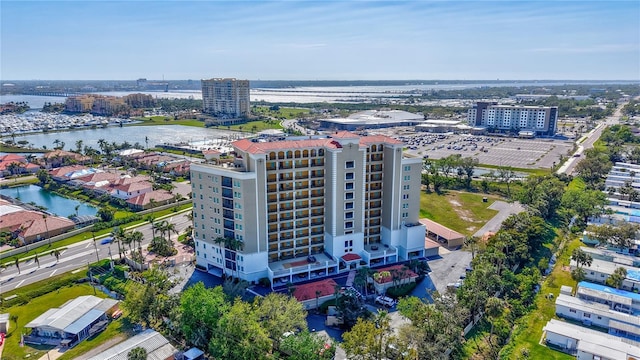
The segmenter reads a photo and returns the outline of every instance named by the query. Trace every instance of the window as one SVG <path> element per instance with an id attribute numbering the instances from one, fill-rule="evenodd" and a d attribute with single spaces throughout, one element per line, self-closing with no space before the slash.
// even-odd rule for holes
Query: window
<path id="1" fill-rule="evenodd" d="M 402 214 L 402 218 L 408 218 L 408 213 L 407 212 L 403 212 Z"/>
<path id="2" fill-rule="evenodd" d="M 234 198 L 241 198 L 241 192 L 234 192 Z"/>
<path id="3" fill-rule="evenodd" d="M 403 204 L 402 207 L 404 209 L 406 209 L 410 206 L 407 204 Z"/>
<path id="4" fill-rule="evenodd" d="M 354 178 L 354 173 L 352 172 L 347 172 L 345 175 L 345 179 L 348 180 L 353 180 Z"/>
<path id="5" fill-rule="evenodd" d="M 591 314 L 585 313 L 582 315 L 586 318 L 591 318 Z"/>
<path id="6" fill-rule="evenodd" d="M 345 189 L 348 190 L 353 190 L 354 188 L 354 184 L 353 182 L 349 182 L 345 184 Z"/>
<path id="7" fill-rule="evenodd" d="M 403 200 L 405 200 L 409 199 L 409 194 L 403 194 L 402 197 Z"/>
<path id="8" fill-rule="evenodd" d="M 354 215 L 354 213 L 352 212 L 346 212 L 345 214 L 345 218 L 348 219 L 352 219 Z"/>
<path id="9" fill-rule="evenodd" d="M 410 181 L 410 176 L 409 175 L 405 175 L 404 177 L 404 181 Z"/>
<path id="10" fill-rule="evenodd" d="M 354 168 L 355 166 L 355 165 L 354 161 L 348 161 L 345 163 L 345 167 L 348 168 Z"/>
<path id="11" fill-rule="evenodd" d="M 345 228 L 353 228 L 353 223 L 352 221 L 349 221 L 345 222 Z"/>
<path id="12" fill-rule="evenodd" d="M 410 185 L 404 185 L 403 188 L 403 190 L 409 190 L 410 189 Z"/>
<path id="13" fill-rule="evenodd" d="M 346 202 L 345 205 L 345 209 L 353 209 L 354 207 L 354 203 L 352 202 Z"/>
<path id="14" fill-rule="evenodd" d="M 404 171 L 410 171 L 411 169 L 411 167 L 407 165 L 408 166 L 404 166 Z"/>
<path id="15" fill-rule="evenodd" d="M 240 224 L 235 224 L 235 229 L 238 230 L 242 230 L 243 228 L 244 227 Z"/>
<path id="16" fill-rule="evenodd" d="M 348 192 L 346 193 L 345 194 L 345 199 L 350 200 L 354 198 L 354 193 L 352 192 Z"/>
<path id="17" fill-rule="evenodd" d="M 576 310 L 574 309 L 569 309 L 569 312 L 572 313 L 576 313 Z"/>
<path id="18" fill-rule="evenodd" d="M 236 202 L 235 205 L 235 209 L 242 209 L 242 208 L 241 204 L 240 204 Z"/>

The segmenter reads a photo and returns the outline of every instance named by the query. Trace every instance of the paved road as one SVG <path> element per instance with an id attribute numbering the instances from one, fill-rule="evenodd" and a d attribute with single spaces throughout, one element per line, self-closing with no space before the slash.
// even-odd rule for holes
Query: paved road
<path id="1" fill-rule="evenodd" d="M 504 220 L 511 215 L 519 213 L 525 210 L 522 205 L 517 202 L 511 203 L 500 201 L 496 201 L 490 205 L 489 209 L 497 210 L 500 211 L 473 235 L 477 237 L 482 237 L 485 233 L 490 232 L 497 232 L 500 228 Z"/>
<path id="2" fill-rule="evenodd" d="M 118 257 L 118 248 L 116 243 L 100 245 L 100 240 L 106 236 L 100 236 L 95 243 L 91 239 L 86 240 L 67 246 L 66 250 L 62 251 L 59 261 L 57 263 L 55 257 L 45 254 L 40 256 L 40 267 L 32 260 L 20 264 L 20 273 L 15 266 L 10 266 L 0 273 L 0 294 L 39 281 L 67 272 L 87 267 L 88 263 L 95 262 L 98 258 L 103 259 L 112 256 L 114 259 Z M 165 219 L 175 224 L 177 232 L 183 232 L 192 222 L 187 218 L 186 213 L 181 213 Z M 136 228 L 137 231 L 141 231 L 144 235 L 143 246 L 147 245 L 150 241 L 152 236 L 151 226 L 146 224 Z M 86 236 L 90 238 L 90 233 Z"/>
<path id="3" fill-rule="evenodd" d="M 618 124 L 621 116 L 621 111 L 624 104 L 620 104 L 616 109 L 612 116 L 608 117 L 591 132 L 587 136 L 586 140 L 579 144 L 579 149 L 577 153 L 582 154 L 586 150 L 593 148 L 593 144 L 599 139 L 604 129 L 608 126 Z M 567 160 L 567 162 L 557 171 L 559 174 L 564 173 L 568 175 L 572 175 L 578 163 L 582 160 L 584 156 L 574 157 Z"/>

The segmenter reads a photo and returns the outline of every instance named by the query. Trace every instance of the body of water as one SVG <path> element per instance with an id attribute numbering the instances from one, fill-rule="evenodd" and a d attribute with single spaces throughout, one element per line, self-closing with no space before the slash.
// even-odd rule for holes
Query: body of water
<path id="1" fill-rule="evenodd" d="M 309 103 L 316 102 L 345 102 L 349 103 L 371 101 L 377 99 L 388 99 L 400 96 L 406 96 L 432 90 L 451 90 L 486 87 L 521 87 L 544 86 L 563 86 L 566 82 L 558 81 L 505 81 L 501 82 L 445 83 L 440 84 L 436 83 L 421 84 L 415 83 L 404 85 L 380 85 L 364 86 L 360 85 L 350 86 L 302 86 L 271 88 L 250 88 L 251 101 Z M 148 94 L 156 98 L 202 99 L 201 90 L 175 90 L 170 92 L 152 91 L 129 91 L 97 92 L 97 94 L 116 96 L 123 96 L 134 93 L 141 93 Z M 0 95 L 0 103 L 26 101 L 34 109 L 42 108 L 45 102 L 56 102 L 60 103 L 65 101 L 65 97 L 18 95 Z M 565 84 L 595 85 L 636 83 L 633 81 L 570 81 Z"/>
<path id="2" fill-rule="evenodd" d="M 49 149 L 53 149 L 55 139 L 65 142 L 65 150 L 75 149 L 75 143 L 79 140 L 83 140 L 83 146 L 91 146 L 99 151 L 98 140 L 103 139 L 108 142 L 122 143 L 126 141 L 133 145 L 137 142 L 144 147 L 147 145 L 144 140 L 148 139 L 148 146 L 153 147 L 159 144 L 185 142 L 195 143 L 210 142 L 215 139 L 226 139 L 238 137 L 238 132 L 216 129 L 211 129 L 177 125 L 164 125 L 160 126 L 145 126 L 113 127 L 90 129 L 77 130 L 61 132 L 37 133 L 33 134 L 16 136 L 16 141 L 27 140 L 34 148 L 41 148 L 45 146 Z"/>
<path id="3" fill-rule="evenodd" d="M 62 217 L 66 217 L 77 214 L 75 208 L 79 204 L 78 215 L 96 215 L 98 210 L 97 208 L 79 201 L 59 196 L 40 187 L 35 185 L 29 185 L 27 186 L 21 186 L 12 188 L 0 189 L 0 194 L 18 199 L 24 203 L 28 203 L 32 202 L 40 206 L 46 207 L 48 212 Z"/>

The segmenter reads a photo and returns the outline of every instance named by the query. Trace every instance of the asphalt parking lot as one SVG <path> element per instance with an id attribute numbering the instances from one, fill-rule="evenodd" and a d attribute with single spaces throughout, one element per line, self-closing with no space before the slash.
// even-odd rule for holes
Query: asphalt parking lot
<path id="1" fill-rule="evenodd" d="M 383 133 L 403 141 L 407 146 L 406 153 L 419 157 L 427 156 L 431 159 L 437 159 L 458 153 L 464 157 L 473 157 L 478 159 L 480 164 L 485 164 L 499 166 L 509 166 L 519 168 L 551 168 L 555 163 L 559 163 L 560 156 L 571 156 L 570 152 L 573 146 L 572 140 L 550 139 L 524 139 L 483 135 L 479 136 L 464 134 L 439 134 L 423 132 L 415 132 L 410 128 L 379 129 L 375 133 Z"/>
<path id="2" fill-rule="evenodd" d="M 472 257 L 470 252 L 462 250 L 449 251 L 441 247 L 439 250 L 440 252 L 440 257 L 436 259 L 427 261 L 432 271 L 429 275 L 431 280 L 435 286 L 436 290 L 441 293 L 445 292 L 448 284 L 454 284 L 460 280 L 460 277 L 466 275 L 466 267 L 471 263 Z"/>

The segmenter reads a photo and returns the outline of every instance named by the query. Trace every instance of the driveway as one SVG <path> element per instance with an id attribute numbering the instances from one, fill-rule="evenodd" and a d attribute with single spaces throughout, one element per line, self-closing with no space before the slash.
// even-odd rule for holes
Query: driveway
<path id="1" fill-rule="evenodd" d="M 498 210 L 499 212 L 491 219 L 480 229 L 473 235 L 477 237 L 481 237 L 488 232 L 497 232 L 500 228 L 504 220 L 511 215 L 520 213 L 525 210 L 523 206 L 518 202 L 510 203 L 505 202 L 501 201 L 496 201 L 490 205 L 488 209 Z"/>

